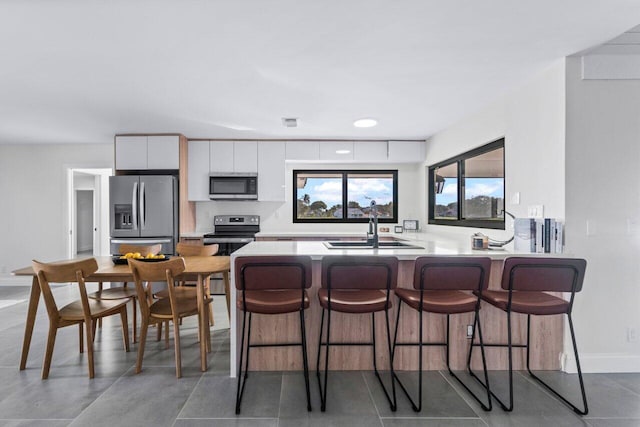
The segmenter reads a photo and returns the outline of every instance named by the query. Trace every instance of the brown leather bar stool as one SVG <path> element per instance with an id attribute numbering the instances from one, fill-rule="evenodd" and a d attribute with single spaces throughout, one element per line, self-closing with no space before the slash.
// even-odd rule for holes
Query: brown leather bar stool
<path id="1" fill-rule="evenodd" d="M 236 414 L 240 413 L 241 402 L 248 375 L 249 354 L 251 347 L 291 346 L 302 346 L 302 352 L 307 401 L 307 410 L 311 412 L 308 366 L 304 312 L 309 306 L 309 298 L 306 290 L 312 285 L 312 279 L 311 258 L 306 256 L 262 256 L 258 257 L 238 257 L 235 261 L 235 287 L 242 294 L 237 297 L 237 306 L 243 313 L 242 335 L 240 349 L 240 358 L 238 368 L 236 402 Z M 251 334 L 252 314 L 274 315 L 299 312 L 301 337 L 300 342 L 292 342 L 257 344 L 251 344 Z M 242 380 L 242 370 L 247 313 L 249 315 L 248 330 L 246 335 L 247 347 L 244 375 Z"/>
<path id="2" fill-rule="evenodd" d="M 487 385 L 487 401 L 486 405 L 450 368 L 450 315 L 474 312 L 473 337 L 477 327 L 481 349 L 485 384 L 489 384 L 479 315 L 480 303 L 480 296 L 488 286 L 491 264 L 491 259 L 486 257 L 434 257 L 418 257 L 415 262 L 413 289 L 397 288 L 395 292 L 399 301 L 394 338 L 393 357 L 397 346 L 419 346 L 418 387 L 418 400 L 416 404 L 403 384 L 397 376 L 395 378 L 412 405 L 414 411 L 419 412 L 422 407 L 422 357 L 424 345 L 446 347 L 446 362 L 449 373 L 471 394 L 484 410 L 491 411 L 491 396 Z M 418 343 L 397 342 L 402 303 L 419 312 L 419 339 Z M 446 342 L 423 342 L 423 315 L 424 311 L 446 315 Z M 467 370 L 475 377 L 471 370 L 471 350 L 467 362 Z M 476 291 L 478 296 L 474 295 L 470 291 Z"/>
<path id="3" fill-rule="evenodd" d="M 513 411 L 513 386 L 512 351 L 513 347 L 526 347 L 527 351 L 526 363 L 529 374 L 577 413 L 585 416 L 588 412 L 586 396 L 571 315 L 575 294 L 582 289 L 586 266 L 586 260 L 565 258 L 534 258 L 512 257 L 505 260 L 503 270 L 501 287 L 505 291 L 486 291 L 482 293 L 481 299 L 507 313 L 508 344 L 485 344 L 485 346 L 508 348 L 509 377 L 509 406 L 505 405 L 492 391 L 491 394 L 506 411 Z M 577 368 L 584 409 L 579 409 L 533 373 L 530 368 L 531 315 L 560 315 L 567 314 Z M 512 312 L 527 314 L 527 344 L 512 344 L 511 316 Z M 556 296 L 551 295 L 546 292 L 562 292 L 570 294 L 568 301 Z"/>
<path id="4" fill-rule="evenodd" d="M 360 346 L 365 345 L 372 346 L 374 371 L 389 402 L 392 411 L 396 411 L 396 397 L 392 358 L 391 338 L 389 320 L 389 309 L 391 305 L 390 294 L 396 287 L 397 282 L 398 262 L 397 258 L 386 256 L 325 256 L 322 261 L 322 287 L 318 292 L 319 301 L 322 308 L 322 317 L 320 330 L 316 369 L 321 399 L 321 410 L 326 411 L 329 352 L 330 345 L 347 346 Z M 353 314 L 371 314 L 371 320 L 372 342 L 331 342 L 330 338 L 331 316 L 332 311 Z M 375 312 L 385 312 L 387 338 L 390 366 L 392 391 L 391 396 L 384 385 L 377 369 L 375 331 Z M 321 347 L 325 345 L 324 386 L 322 384 L 320 372 Z M 325 312 L 327 313 L 327 326 L 325 342 L 321 341 L 324 324 Z"/>

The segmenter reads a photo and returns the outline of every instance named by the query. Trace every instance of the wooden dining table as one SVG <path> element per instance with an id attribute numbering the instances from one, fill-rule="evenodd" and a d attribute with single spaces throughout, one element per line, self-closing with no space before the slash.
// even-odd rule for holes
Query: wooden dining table
<path id="1" fill-rule="evenodd" d="M 229 280 L 230 256 L 191 256 L 184 258 L 186 267 L 184 272 L 175 279 L 182 280 L 195 280 L 197 284 L 197 294 L 200 328 L 203 333 L 207 329 L 204 321 L 208 318 L 205 314 L 206 307 L 205 302 L 205 282 L 211 274 L 222 273 L 225 288 L 227 308 L 230 312 L 230 287 Z M 34 272 L 33 268 L 29 266 L 16 270 L 11 273 L 17 276 L 33 276 L 32 280 L 20 364 L 20 370 L 25 370 L 41 292 L 37 277 Z M 99 267 L 95 273 L 85 278 L 85 282 L 133 282 L 133 276 L 127 264 L 115 265 L 111 257 L 107 256 L 96 256 Z M 200 337 L 201 367 L 202 372 L 207 370 L 206 345 L 206 340 Z"/>

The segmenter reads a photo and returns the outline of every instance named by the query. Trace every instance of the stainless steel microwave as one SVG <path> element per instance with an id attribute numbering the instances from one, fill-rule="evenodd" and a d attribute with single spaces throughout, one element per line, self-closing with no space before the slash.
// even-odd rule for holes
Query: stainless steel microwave
<path id="1" fill-rule="evenodd" d="M 212 200 L 257 200 L 258 196 L 257 173 L 216 173 L 209 176 L 209 198 Z"/>

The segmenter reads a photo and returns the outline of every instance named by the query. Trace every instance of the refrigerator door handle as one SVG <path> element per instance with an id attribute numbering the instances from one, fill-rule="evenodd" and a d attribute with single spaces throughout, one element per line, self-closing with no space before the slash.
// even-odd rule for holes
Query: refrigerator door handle
<path id="1" fill-rule="evenodd" d="M 137 202 L 136 198 L 138 190 L 138 182 L 135 182 L 133 186 L 132 197 L 132 206 L 133 226 L 133 230 L 137 230 L 138 228 L 138 215 Z"/>
<path id="2" fill-rule="evenodd" d="M 140 200 L 140 221 L 141 229 L 144 230 L 145 228 L 145 216 L 146 206 L 145 187 L 145 183 L 143 182 L 141 183 Z"/>
<path id="3" fill-rule="evenodd" d="M 122 244 L 124 243 L 136 245 L 149 245 L 161 243 L 171 243 L 172 239 L 168 238 L 162 239 L 164 238 L 154 239 L 155 238 L 149 239 L 135 239 L 128 238 L 124 239 L 112 239 L 109 241 L 113 244 Z"/>

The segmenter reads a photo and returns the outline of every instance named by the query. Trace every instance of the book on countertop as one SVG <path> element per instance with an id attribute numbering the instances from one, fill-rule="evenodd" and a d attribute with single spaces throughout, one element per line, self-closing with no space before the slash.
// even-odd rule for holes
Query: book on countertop
<path id="1" fill-rule="evenodd" d="M 514 221 L 514 250 L 517 252 L 535 252 L 535 234 L 536 230 L 535 225 L 535 219 L 531 218 L 516 218 Z"/>

